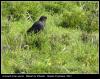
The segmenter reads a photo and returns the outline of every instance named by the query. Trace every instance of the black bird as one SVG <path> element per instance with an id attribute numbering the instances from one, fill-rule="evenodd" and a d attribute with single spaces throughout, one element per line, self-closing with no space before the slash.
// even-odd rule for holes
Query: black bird
<path id="1" fill-rule="evenodd" d="M 45 16 L 41 16 L 40 19 L 33 24 L 32 27 L 27 30 L 27 33 L 33 33 L 31 32 L 37 33 L 41 30 L 43 30 L 45 25 L 45 23 L 47 19 L 47 17 Z"/>

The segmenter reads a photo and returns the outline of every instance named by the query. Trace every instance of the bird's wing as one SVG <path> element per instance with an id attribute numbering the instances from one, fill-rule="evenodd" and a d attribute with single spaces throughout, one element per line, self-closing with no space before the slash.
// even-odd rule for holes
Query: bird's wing
<path id="1" fill-rule="evenodd" d="M 32 32 L 33 30 L 37 31 L 38 30 L 43 29 L 43 23 L 42 23 L 38 21 L 34 23 L 31 28 L 28 28 L 30 29 L 26 32 Z"/>
<path id="2" fill-rule="evenodd" d="M 43 27 L 43 23 L 39 22 L 35 22 L 37 23 L 34 23 L 33 28 L 36 29 L 41 29 Z"/>
<path id="3" fill-rule="evenodd" d="M 28 32 L 32 32 L 37 25 L 38 22 L 36 22 L 26 31 Z"/>

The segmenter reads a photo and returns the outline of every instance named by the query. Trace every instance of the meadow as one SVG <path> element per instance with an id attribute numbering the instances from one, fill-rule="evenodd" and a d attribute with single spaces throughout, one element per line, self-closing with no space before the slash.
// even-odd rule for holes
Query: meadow
<path id="1" fill-rule="evenodd" d="M 74 2 L 70 1 L 62 2 L 57 1 L 57 2 L 48 1 L 44 2 L 43 1 L 39 2 L 35 2 L 29 1 L 26 2 L 22 1 L 2 1 L 1 4 L 1 73 L 4 74 L 11 74 L 15 73 L 15 74 L 19 73 L 21 74 L 26 73 L 24 74 L 30 73 L 34 74 L 35 73 L 56 73 L 77 74 L 98 74 L 99 72 L 99 2 L 95 1 L 90 1 L 92 2 L 86 1 L 78 1 Z M 34 22 L 38 20 L 40 16 L 42 16 L 43 15 L 47 16 L 46 26 L 45 27 L 43 31 L 42 31 L 37 34 L 32 33 L 32 35 L 27 35 L 26 32 L 32 25 Z M 37 40 L 38 42 L 38 46 L 34 45 Z"/>

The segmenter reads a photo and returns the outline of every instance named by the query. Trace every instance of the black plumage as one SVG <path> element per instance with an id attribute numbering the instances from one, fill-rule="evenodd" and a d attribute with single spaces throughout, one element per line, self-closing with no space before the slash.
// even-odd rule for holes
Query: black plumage
<path id="1" fill-rule="evenodd" d="M 44 29 L 42 28 L 44 28 L 47 17 L 45 16 L 41 16 L 40 19 L 33 24 L 32 27 L 27 30 L 27 33 L 33 33 L 31 32 L 37 33 L 42 30 Z"/>

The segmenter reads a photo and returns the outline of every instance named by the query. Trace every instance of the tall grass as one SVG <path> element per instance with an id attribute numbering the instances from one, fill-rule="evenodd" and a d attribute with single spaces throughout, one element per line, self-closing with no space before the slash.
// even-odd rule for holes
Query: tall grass
<path id="1" fill-rule="evenodd" d="M 80 10 L 75 10 L 76 14 L 75 15 L 77 19 L 77 22 L 76 23 L 75 18 L 71 16 L 70 17 L 70 12 L 68 13 L 66 13 L 67 10 L 72 11 L 73 11 L 73 6 L 75 6 L 78 8 L 80 8 L 80 6 L 78 7 L 75 2 L 74 4 L 73 2 L 69 3 L 69 5 L 64 5 L 68 3 L 64 3 L 58 4 L 55 2 L 53 2 L 49 4 L 49 2 L 41 2 L 37 3 L 33 2 L 34 3 L 28 3 L 27 5 L 31 8 L 28 8 L 29 11 L 34 10 L 34 11 L 32 11 L 33 14 L 36 9 L 36 11 L 42 10 L 38 7 L 41 6 L 43 6 L 40 8 L 43 8 L 43 12 L 40 13 L 33 16 L 33 21 L 27 19 L 27 15 L 26 17 L 24 13 L 19 20 L 11 20 L 8 26 L 7 22 L 7 18 L 3 15 L 7 15 L 12 11 L 8 10 L 6 11 L 9 13 L 4 13 L 6 12 L 5 10 L 3 11 L 2 20 L 2 27 L 1 40 L 2 44 L 1 60 L 1 74 L 8 73 L 54 73 L 81 74 L 79 73 L 87 74 L 92 73 L 90 74 L 95 74 L 99 73 L 99 36 L 98 29 L 96 29 L 96 32 L 93 28 L 90 33 L 87 30 L 81 29 L 77 27 L 75 26 L 78 26 L 77 23 L 78 21 L 79 25 L 79 27 L 83 27 L 83 25 L 80 25 L 80 17 L 77 15 L 77 12 L 80 12 Z M 31 27 L 31 26 L 40 16 L 41 15 L 45 15 L 47 16 L 47 20 L 46 25 L 43 31 L 39 32 L 38 34 L 34 34 L 28 35 L 26 33 L 27 29 Z M 73 23 L 69 25 L 67 26 L 69 27 L 62 27 L 64 26 L 64 22 L 68 22 L 69 19 L 69 23 Z M 3 5 L 7 5 L 10 3 L 5 2 L 1 4 Z M 23 3 L 25 7 L 23 8 L 26 8 L 26 4 L 27 3 L 19 2 L 20 3 L 22 4 Z M 13 6 L 16 6 L 17 3 L 13 2 Z M 15 9 L 15 11 L 19 11 L 19 9 L 14 7 Z M 36 5 L 39 4 L 37 9 L 34 5 Z M 61 5 L 62 9 L 60 9 L 58 6 Z M 65 13 L 61 13 L 63 12 L 62 8 L 63 9 L 65 10 Z M 20 15 L 16 13 L 14 15 L 18 16 Z M 96 22 L 95 27 L 98 27 Z M 49 12 L 49 7 L 52 10 L 50 11 Z M 32 4 L 34 8 L 35 9 L 32 9 Z M 62 15 L 64 16 L 66 17 L 62 17 Z M 7 28 L 9 25 L 9 29 Z M 88 19 L 86 18 L 85 18 L 86 20 Z M 73 19 L 73 21 L 70 20 Z M 84 19 L 81 20 L 84 21 Z M 12 8 L 11 4 L 10 5 Z M 21 6 L 20 4 L 18 5 Z M 70 6 L 69 8 L 67 7 Z M 69 14 L 69 15 L 65 15 L 68 14 Z M 73 18 L 68 18 L 71 17 Z M 87 23 L 86 26 L 87 28 Z"/>

